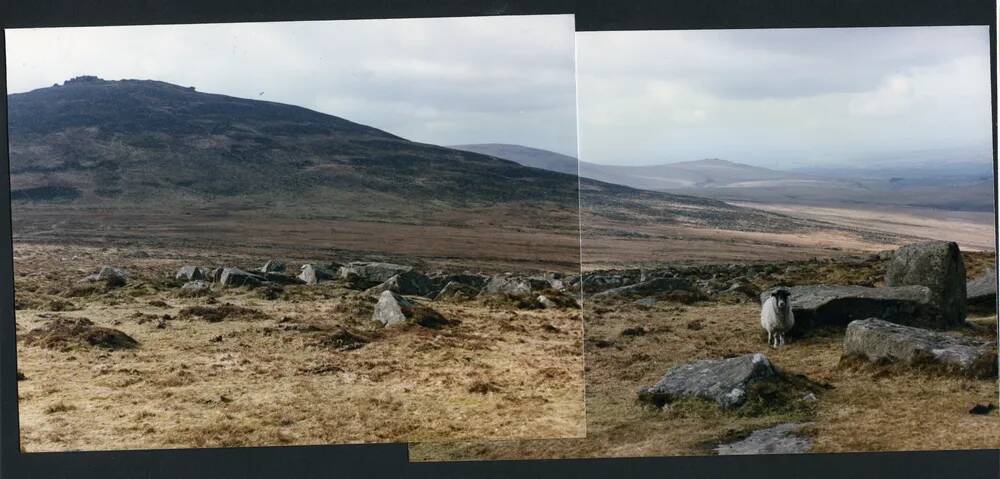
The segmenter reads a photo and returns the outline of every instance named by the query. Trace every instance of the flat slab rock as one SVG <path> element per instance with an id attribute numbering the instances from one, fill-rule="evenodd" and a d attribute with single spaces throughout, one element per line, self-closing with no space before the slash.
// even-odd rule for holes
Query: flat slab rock
<path id="1" fill-rule="evenodd" d="M 755 353 L 726 359 L 708 359 L 680 365 L 671 369 L 654 386 L 641 389 L 638 394 L 640 401 L 653 403 L 659 406 L 684 397 L 694 397 L 714 401 L 723 409 L 736 408 L 745 402 L 749 385 L 756 381 L 771 378 L 777 378 L 779 374 L 768 359 L 763 354 Z"/>
<path id="2" fill-rule="evenodd" d="M 997 274 L 995 269 L 991 268 L 977 278 L 967 283 L 967 303 L 970 311 L 987 314 L 996 312 L 997 288 Z"/>
<path id="3" fill-rule="evenodd" d="M 247 272 L 238 268 L 223 268 L 219 277 L 219 282 L 224 286 L 228 287 L 251 286 L 256 286 L 266 281 L 266 279 L 260 275 Z"/>
<path id="4" fill-rule="evenodd" d="M 720 455 L 748 455 L 771 454 L 789 454 L 806 453 L 812 448 L 812 441 L 808 438 L 794 434 L 805 425 L 797 423 L 784 423 L 770 428 L 755 431 L 749 436 L 741 441 L 720 445 L 715 450 Z"/>
<path id="5" fill-rule="evenodd" d="M 847 326 L 844 342 L 844 356 L 849 357 L 862 357 L 874 362 L 886 362 L 916 365 L 937 364 L 947 370 L 974 376 L 996 376 L 996 345 L 979 339 L 895 324 L 874 318 L 864 320 L 854 321 Z"/>
<path id="6" fill-rule="evenodd" d="M 403 295 L 408 295 L 427 296 L 433 291 L 434 285 L 431 279 L 421 273 L 412 270 L 402 272 L 393 276 L 384 282 L 366 290 L 366 294 L 377 296 L 385 291 L 389 291 Z"/>
<path id="7" fill-rule="evenodd" d="M 401 273 L 411 271 L 413 268 L 409 266 L 389 263 L 377 262 L 352 262 L 340 267 L 339 274 L 342 279 L 358 282 L 360 287 L 365 288 L 369 288 L 385 282 L 394 276 Z"/>
<path id="8" fill-rule="evenodd" d="M 533 292 L 551 288 L 551 282 L 543 278 L 533 277 L 495 276 L 488 280 L 481 290 L 482 294 L 496 294 L 527 295 Z"/>
<path id="9" fill-rule="evenodd" d="M 809 285 L 784 288 L 790 292 L 790 299 L 798 330 L 806 328 L 832 325 L 843 326 L 855 320 L 874 317 L 901 324 L 940 327 L 949 326 L 948 320 L 934 302 L 930 289 L 920 285 L 878 288 L 844 285 Z M 774 289 L 761 292 L 760 299 L 762 304 Z"/>
<path id="10" fill-rule="evenodd" d="M 645 296 L 656 293 L 678 290 L 690 290 L 693 286 L 690 280 L 682 278 L 657 278 L 651 280 L 607 290 L 592 295 L 591 298 L 595 299 Z"/>

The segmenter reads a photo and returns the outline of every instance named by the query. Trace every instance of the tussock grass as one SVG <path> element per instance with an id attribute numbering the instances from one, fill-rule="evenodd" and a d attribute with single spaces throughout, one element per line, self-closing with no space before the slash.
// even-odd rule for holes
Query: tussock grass
<path id="1" fill-rule="evenodd" d="M 742 439 L 755 430 L 787 422 L 808 422 L 799 432 L 814 439 L 813 452 L 899 451 L 1000 448 L 1000 414 L 996 410 L 984 416 L 967 413 L 972 404 L 996 401 L 997 379 L 960 377 L 917 368 L 888 368 L 867 363 L 854 367 L 841 366 L 843 328 L 824 328 L 793 338 L 783 349 L 769 349 L 759 322 L 759 306 L 752 302 L 705 301 L 689 305 L 662 303 L 649 307 L 629 303 L 585 303 L 586 336 L 587 438 L 527 441 L 427 443 L 411 444 L 410 460 L 467 460 L 694 455 L 711 455 L 716 445 Z M 658 381 L 672 366 L 704 358 L 728 357 L 762 351 L 792 384 L 760 383 L 748 396 L 752 399 L 734 411 L 722 411 L 712 402 L 696 399 L 680 399 L 658 409 L 636 401 L 637 391 Z M 815 269 L 789 272 L 799 281 L 872 283 L 877 286 L 884 271 L 883 260 L 875 260 L 860 266 L 834 262 L 814 262 Z M 996 340 L 997 318 L 992 315 L 969 318 L 977 327 L 956 332 Z M 994 259 L 993 254 L 967 253 L 966 262 L 973 274 Z M 795 284 L 781 270 L 765 281 Z M 807 392 L 815 393 L 817 402 L 802 400 Z"/>
<path id="2" fill-rule="evenodd" d="M 19 383 L 21 443 L 27 451 L 212 447 L 458 440 L 468 438 L 498 439 L 582 436 L 584 430 L 582 324 L 578 310 L 536 310 L 492 309 L 478 303 L 425 302 L 445 318 L 460 321 L 435 330 L 415 325 L 381 329 L 370 321 L 375 299 L 332 282 L 313 286 L 285 285 L 284 297 L 274 300 L 257 298 L 253 290 L 234 288 L 220 290 L 217 298 L 184 298 L 167 289 L 135 288 L 144 292 L 134 298 L 115 290 L 71 300 L 82 309 L 71 314 L 88 317 L 97 327 L 113 326 L 141 341 L 141 347 L 110 353 L 100 348 L 81 348 L 65 351 L 19 343 L 18 366 L 30 380 Z M 49 288 L 63 289 L 62 279 L 45 278 L 47 270 L 65 267 L 61 257 L 80 257 L 80 269 L 115 260 L 95 248 L 19 246 L 18 291 L 32 300 Z M 185 263 L 210 264 L 214 259 L 192 258 L 148 248 L 152 258 L 120 261 L 142 281 L 160 276 L 165 277 Z M 19 336 L 52 321 L 51 312 L 32 308 L 18 311 Z M 49 415 L 45 407 L 60 400 L 77 408 Z M 165 314 L 177 318 L 161 330 L 150 325 Z M 229 264 L 255 264 L 259 258 L 225 258 Z M 499 390 L 480 393 L 476 383 L 491 384 Z M 545 332 L 545 325 L 552 325 L 559 332 Z"/>

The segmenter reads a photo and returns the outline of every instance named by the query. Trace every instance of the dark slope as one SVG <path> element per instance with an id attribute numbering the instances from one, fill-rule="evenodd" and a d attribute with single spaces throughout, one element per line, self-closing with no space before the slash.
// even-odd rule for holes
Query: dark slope
<path id="1" fill-rule="evenodd" d="M 240 198 L 245 201 L 367 198 L 376 201 L 431 201 L 452 205 L 491 204 L 526 200 L 573 205 L 577 199 L 576 177 L 524 167 L 507 160 L 408 141 L 377 129 L 295 106 L 204 93 L 163 82 L 139 80 L 108 81 L 84 77 L 55 86 L 9 96 L 12 164 L 15 198 L 58 199 L 84 203 L 124 201 L 185 202 Z"/>

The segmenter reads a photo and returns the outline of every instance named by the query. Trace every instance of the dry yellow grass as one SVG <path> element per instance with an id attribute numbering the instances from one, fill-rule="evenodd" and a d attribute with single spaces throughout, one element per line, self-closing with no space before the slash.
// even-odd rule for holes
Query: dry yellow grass
<path id="1" fill-rule="evenodd" d="M 784 214 L 796 217 L 823 221 L 846 227 L 874 228 L 878 230 L 899 234 L 951 241 L 956 239 L 963 250 L 992 250 L 995 245 L 995 233 L 994 214 L 990 212 L 972 212 L 931 209 L 891 207 L 887 206 L 866 208 L 824 207 L 797 205 L 746 203 L 733 203 L 739 205 Z"/>
<path id="2" fill-rule="evenodd" d="M 582 327 L 579 310 L 521 310 L 492 308 L 479 301 L 431 304 L 446 317 L 463 321 L 436 331 L 416 326 L 380 330 L 367 324 L 372 301 L 332 284 L 286 287 L 282 299 L 266 300 L 253 290 L 229 289 L 214 299 L 181 297 L 175 288 L 156 283 L 187 260 L 168 251 L 150 251 L 150 258 L 136 258 L 124 251 L 19 244 L 16 250 L 17 323 L 19 336 L 57 317 L 91 319 L 96 325 L 120 329 L 140 342 L 137 349 L 109 351 L 96 348 L 76 348 L 60 351 L 18 343 L 18 368 L 27 378 L 18 383 L 21 443 L 26 451 L 126 449 L 451 440 L 462 438 L 530 438 L 583 436 L 584 430 Z M 123 266 L 141 276 L 135 283 L 108 293 L 96 293 L 74 284 L 86 270 L 108 263 Z M 265 317 L 236 316 L 215 323 L 180 315 L 182 308 L 199 305 L 211 308 L 228 303 L 264 313 Z M 358 349 L 344 351 L 323 343 L 343 328 L 371 341 Z M 158 325 L 164 314 L 172 316 L 161 329 Z M 52 273 L 69 267 L 64 278 Z"/>
<path id="3" fill-rule="evenodd" d="M 731 304 L 707 303 L 688 305 L 661 303 L 651 308 L 629 304 L 589 305 L 585 311 L 586 322 L 587 438 L 581 439 L 411 445 L 411 460 L 501 459 L 697 455 L 713 454 L 711 448 L 728 438 L 790 420 L 808 420 L 814 424 L 807 431 L 815 440 L 813 452 L 975 449 L 1000 447 L 1000 414 L 972 415 L 967 412 L 974 403 L 997 403 L 997 381 L 949 377 L 921 371 L 840 367 L 843 331 L 826 331 L 795 339 L 779 350 L 768 349 L 759 322 L 759 307 L 754 303 Z M 636 391 L 657 381 L 671 366 L 699 359 L 762 351 L 780 369 L 832 385 L 809 410 L 787 412 L 777 411 L 752 417 L 722 412 L 698 402 L 677 404 L 662 411 L 636 403 Z M 985 330 L 978 335 L 996 341 L 996 316 L 973 318 Z M 642 336 L 622 335 L 623 329 L 641 327 L 648 332 Z"/>

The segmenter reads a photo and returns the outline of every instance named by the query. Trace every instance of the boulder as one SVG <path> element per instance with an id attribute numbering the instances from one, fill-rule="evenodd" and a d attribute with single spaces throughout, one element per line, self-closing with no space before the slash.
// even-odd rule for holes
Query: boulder
<path id="1" fill-rule="evenodd" d="M 208 282 L 201 280 L 186 282 L 180 289 L 182 294 L 188 296 L 198 296 L 207 294 L 211 291 L 211 287 Z"/>
<path id="2" fill-rule="evenodd" d="M 964 262 L 958 246 L 955 242 L 934 241 L 906 245 L 898 249 L 889 262 L 885 278 L 886 287 L 919 285 L 930 288 L 932 300 L 942 311 L 944 325 L 957 325 L 963 323 L 967 314 L 966 295 L 966 279 Z"/>
<path id="3" fill-rule="evenodd" d="M 633 301 L 633 304 L 641 306 L 651 307 L 656 305 L 658 302 L 657 298 L 651 296 L 643 298 Z"/>
<path id="4" fill-rule="evenodd" d="M 845 358 L 860 358 L 879 363 L 896 363 L 914 366 L 934 366 L 944 370 L 971 377 L 997 377 L 997 351 L 995 342 L 989 342 L 975 338 L 900 325 L 874 318 L 850 322 L 847 328 L 844 341 L 843 354 Z"/>
<path id="5" fill-rule="evenodd" d="M 947 326 L 946 319 L 932 299 L 930 289 L 924 286 L 909 286 L 878 288 L 858 286 L 826 285 L 811 285 L 785 288 L 790 292 L 790 300 L 796 323 L 792 331 L 798 332 L 817 327 L 830 326 L 842 327 L 855 320 L 874 317 L 901 324 L 940 327 Z M 762 304 L 774 289 L 761 292 L 759 300 Z"/>
<path id="6" fill-rule="evenodd" d="M 267 273 L 277 273 L 284 272 L 286 268 L 285 263 L 275 260 L 268 260 L 259 270 L 260 272 Z"/>
<path id="7" fill-rule="evenodd" d="M 763 354 L 756 353 L 724 359 L 707 359 L 680 365 L 671 369 L 653 386 L 641 389 L 638 394 L 640 401 L 652 403 L 659 406 L 687 396 L 713 401 L 722 409 L 733 409 L 743 404 L 746 400 L 748 387 L 755 382 L 772 378 L 778 378 L 779 374 Z"/>
<path id="8" fill-rule="evenodd" d="M 359 288 L 366 289 L 380 284 L 385 282 L 395 275 L 412 270 L 412 267 L 408 266 L 388 263 L 374 262 L 351 262 L 339 268 L 339 274 L 341 278 L 347 280 Z"/>
<path id="9" fill-rule="evenodd" d="M 539 295 L 536 300 L 546 309 L 555 309 L 559 307 L 559 304 L 548 297 L 544 295 Z"/>
<path id="10" fill-rule="evenodd" d="M 301 267 L 298 279 L 307 284 L 317 284 L 320 282 L 333 279 L 335 276 L 333 272 L 329 270 L 309 264 L 303 264 Z"/>
<path id="11" fill-rule="evenodd" d="M 437 301 L 455 298 L 470 299 L 476 296 L 480 293 L 479 289 L 467 284 L 451 281 L 446 284 L 441 290 L 434 294 L 433 299 Z"/>
<path id="12" fill-rule="evenodd" d="M 175 279 L 189 281 L 204 280 L 208 278 L 210 271 L 206 268 L 190 265 L 181 267 L 175 275 Z"/>
<path id="13" fill-rule="evenodd" d="M 103 266 L 98 272 L 85 277 L 84 280 L 90 282 L 103 282 L 109 287 L 119 287 L 125 285 L 131 275 L 126 270 L 109 266 Z"/>
<path id="14" fill-rule="evenodd" d="M 603 299 L 626 298 L 644 296 L 652 294 L 677 290 L 690 290 L 694 287 L 690 280 L 683 278 L 657 278 L 643 282 L 611 289 L 591 295 L 591 299 Z"/>
<path id="15" fill-rule="evenodd" d="M 619 287 L 641 282 L 642 275 L 640 270 L 630 270 L 616 273 L 606 272 L 594 272 L 586 273 L 582 278 L 582 285 L 584 292 L 591 293 Z"/>
<path id="16" fill-rule="evenodd" d="M 265 278 L 256 274 L 250 273 L 237 268 L 223 268 L 219 276 L 219 283 L 226 287 L 251 286 L 257 286 L 265 282 Z"/>
<path id="17" fill-rule="evenodd" d="M 725 289 L 717 293 L 720 295 L 730 295 L 742 298 L 750 298 L 751 301 L 759 296 L 761 292 L 760 288 L 756 287 L 753 283 L 743 280 L 736 280 Z"/>
<path id="18" fill-rule="evenodd" d="M 504 275 L 491 277 L 483 288 L 480 294 L 495 294 L 524 295 L 529 294 L 533 292 L 551 288 L 550 282 L 544 278 L 532 277 L 522 277 L 508 276 Z"/>
<path id="19" fill-rule="evenodd" d="M 225 268 L 221 267 L 217 267 L 209 271 L 207 279 L 212 282 L 219 282 L 221 278 L 222 273 Z"/>
<path id="20" fill-rule="evenodd" d="M 386 281 L 365 291 L 367 294 L 378 295 L 385 291 L 391 291 L 398 294 L 422 296 L 427 296 L 433 291 L 434 287 L 432 280 L 421 273 L 410 270 L 398 274 L 393 276 Z"/>
<path id="21" fill-rule="evenodd" d="M 267 282 L 284 285 L 295 284 L 302 284 L 305 282 L 297 277 L 292 275 L 274 272 L 262 272 L 256 275 L 263 277 L 264 281 Z"/>
<path id="22" fill-rule="evenodd" d="M 966 287 L 967 295 L 967 305 L 969 312 L 974 312 L 980 314 L 997 314 L 997 274 L 995 269 L 991 268 L 977 278 L 968 282 Z"/>
<path id="23" fill-rule="evenodd" d="M 792 454 L 808 452 L 812 446 L 812 442 L 809 438 L 794 434 L 804 426 L 798 423 L 784 423 L 773 427 L 754 431 L 745 439 L 731 443 L 720 445 L 714 450 L 720 455 L 747 455 L 770 454 Z"/>
<path id="24" fill-rule="evenodd" d="M 469 286 L 476 289 L 477 291 L 484 287 L 491 277 L 478 274 L 449 274 L 439 273 L 430 275 L 429 276 L 436 288 L 441 289 L 450 283 L 454 283 Z"/>
<path id="25" fill-rule="evenodd" d="M 386 326 L 405 323 L 408 317 L 412 315 L 414 305 L 410 301 L 403 297 L 390 291 L 385 291 L 381 293 L 373 311 L 372 320 Z"/>
<path id="26" fill-rule="evenodd" d="M 391 291 L 383 291 L 379 296 L 372 315 L 372 320 L 384 326 L 391 326 L 401 324 L 415 324 L 430 328 L 437 328 L 452 323 L 430 308 L 415 303 Z"/>

